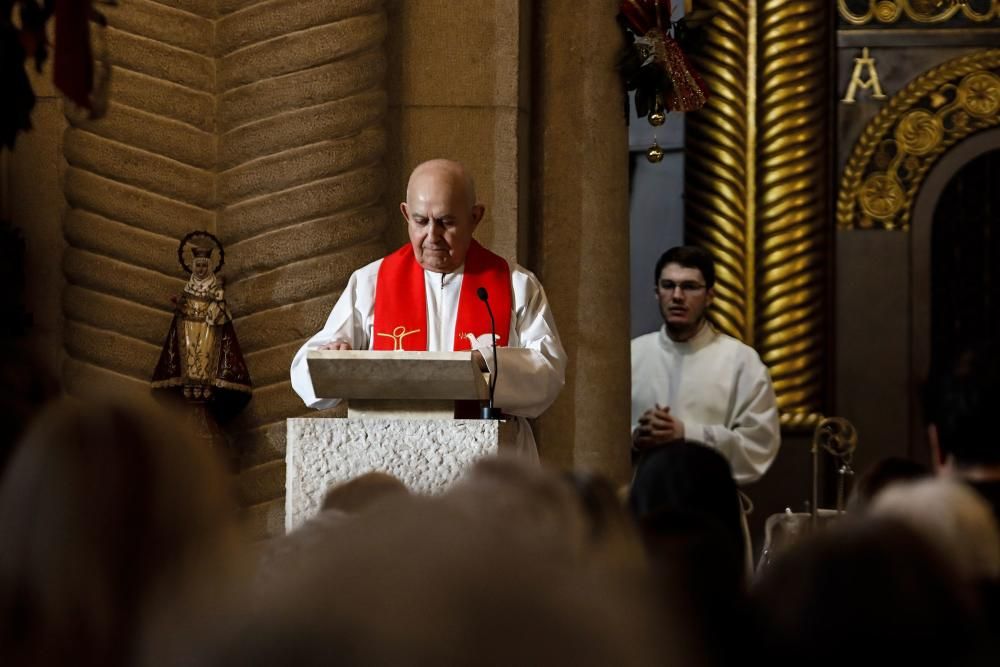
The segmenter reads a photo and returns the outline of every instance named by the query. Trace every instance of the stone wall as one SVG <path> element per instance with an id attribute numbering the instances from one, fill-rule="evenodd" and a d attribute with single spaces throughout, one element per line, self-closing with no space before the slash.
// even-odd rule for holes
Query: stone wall
<path id="1" fill-rule="evenodd" d="M 386 238 L 391 248 L 407 242 L 404 223 L 398 208 L 411 169 L 423 160 L 445 156 L 465 163 L 475 177 L 478 198 L 486 207 L 486 215 L 476 234 L 481 243 L 506 258 L 524 263 L 529 241 L 528 182 L 531 53 L 530 46 L 532 3 L 527 0 L 495 0 L 491 2 L 463 2 L 456 0 L 388 0 L 387 9 L 391 34 L 386 45 L 389 62 L 387 85 L 389 97 L 388 125 L 392 150 L 386 160 L 389 176 L 389 191 L 385 201 L 390 222 Z"/>
<path id="2" fill-rule="evenodd" d="M 64 296 L 66 361 L 62 378 L 68 393 L 82 395 L 105 380 L 145 389 L 170 320 L 170 298 L 181 291 L 185 276 L 175 257 L 178 239 L 195 229 L 215 233 L 226 247 L 226 295 L 255 386 L 254 399 L 232 429 L 242 456 L 241 493 L 259 527 L 280 527 L 285 418 L 306 412 L 287 381 L 289 361 L 302 340 L 320 327 L 352 270 L 384 254 L 384 211 L 380 203 L 386 176 L 380 161 L 386 146 L 383 42 L 387 23 L 379 0 L 194 3 L 180 0 L 165 4 L 134 0 L 109 10 L 108 45 L 114 68 L 111 106 L 106 117 L 97 121 L 72 118 L 63 146 L 68 165 L 64 188 L 69 206 L 63 227 L 69 246 L 63 258 L 68 285 Z"/>

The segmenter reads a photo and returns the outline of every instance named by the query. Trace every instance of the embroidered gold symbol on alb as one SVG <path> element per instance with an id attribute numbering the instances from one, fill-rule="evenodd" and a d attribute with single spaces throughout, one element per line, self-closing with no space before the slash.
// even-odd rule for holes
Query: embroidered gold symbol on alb
<path id="1" fill-rule="evenodd" d="M 377 335 L 391 338 L 393 341 L 393 351 L 404 351 L 403 344 L 403 338 L 408 335 L 421 332 L 418 329 L 407 331 L 405 327 L 401 325 L 394 328 L 392 333 L 377 333 Z"/>

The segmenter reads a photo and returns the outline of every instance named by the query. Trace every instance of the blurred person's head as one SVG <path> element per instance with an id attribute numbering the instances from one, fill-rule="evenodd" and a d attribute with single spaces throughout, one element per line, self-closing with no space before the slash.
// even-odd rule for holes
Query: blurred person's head
<path id="1" fill-rule="evenodd" d="M 932 451 L 936 465 L 960 470 L 984 466 L 994 467 L 1000 466 L 1000 437 L 996 435 L 994 418 L 997 407 L 1000 403 L 1000 356 L 993 341 L 962 348 L 952 359 L 933 370 L 926 384 L 924 395 L 924 409 Z"/>
<path id="2" fill-rule="evenodd" d="M 329 488 L 325 494 L 322 506 L 323 510 L 338 510 L 347 514 L 355 514 L 384 500 L 395 497 L 408 495 L 409 491 L 404 483 L 390 474 L 378 471 L 371 471 Z"/>
<path id="3" fill-rule="evenodd" d="M 629 507 L 639 523 L 647 554 L 661 597 L 670 605 L 682 609 L 700 646 L 700 651 L 717 664 L 725 663 L 735 658 L 742 644 L 739 632 L 746 568 L 739 496 L 728 461 L 717 451 L 694 441 L 679 441 L 642 453 L 629 494 Z"/>
<path id="4" fill-rule="evenodd" d="M 913 460 L 900 457 L 891 456 L 878 460 L 860 475 L 852 490 L 847 508 L 851 511 L 865 511 L 880 491 L 894 483 L 914 481 L 931 475 L 931 471 L 924 465 Z"/>
<path id="5" fill-rule="evenodd" d="M 961 665 L 980 650 L 981 629 L 973 612 L 972 602 L 950 564 L 921 536 L 899 520 L 865 517 L 842 520 L 798 543 L 782 554 L 763 574 L 752 590 L 749 619 L 753 622 L 752 635 L 760 644 L 753 648 L 756 664 L 835 666 L 855 663 L 863 655 L 865 664 L 906 665 Z"/>
<path id="6" fill-rule="evenodd" d="M 645 452 L 639 460 L 629 496 L 629 507 L 637 520 L 642 521 L 647 517 L 663 514 L 690 514 L 712 517 L 741 554 L 744 546 L 739 495 L 728 461 L 717 451 L 695 441 L 680 441 Z"/>
<path id="7" fill-rule="evenodd" d="M 646 562 L 638 526 L 620 498 L 613 484 L 606 477 L 588 472 L 576 471 L 565 474 L 564 478 L 577 494 L 586 524 L 588 537 L 585 548 L 596 566 L 608 571 L 627 575 L 645 571 Z"/>
<path id="8" fill-rule="evenodd" d="M 699 643 L 698 652 L 708 658 L 711 664 L 728 664 L 740 660 L 744 649 L 742 616 L 745 602 L 745 559 L 743 551 L 733 539 L 729 530 L 715 517 L 707 513 L 664 510 L 644 516 L 640 525 L 656 588 L 665 604 L 678 611 L 687 619 L 690 633 Z"/>
<path id="9" fill-rule="evenodd" d="M 684 632 L 645 597 L 616 578 L 598 576 L 583 559 L 557 557 L 567 549 L 543 543 L 565 543 L 571 536 L 549 521 L 562 515 L 562 498 L 567 499 L 565 510 L 574 510 L 575 497 L 556 475 L 549 495 L 550 474 L 484 463 L 457 491 L 436 497 L 393 498 L 366 511 L 364 519 L 345 522 L 322 550 L 314 568 L 305 570 L 256 613 L 231 614 L 199 640 L 171 648 L 176 654 L 162 664 L 223 667 L 248 664 L 343 665 L 491 664 L 658 665 L 666 661 L 665 649 L 676 650 L 680 664 L 699 664 L 683 655 Z M 530 520 L 531 504 L 538 503 L 541 521 Z M 500 503 L 490 503 L 490 492 L 502 495 Z"/>
<path id="10" fill-rule="evenodd" d="M 537 549 L 540 557 L 573 560 L 582 558 L 587 552 L 591 530 L 589 520 L 583 513 L 576 491 L 562 479 L 558 473 L 512 456 L 503 456 L 480 459 L 442 496 L 456 509 L 485 524 L 494 525 L 495 529 L 507 532 L 510 540 L 525 541 L 524 549 Z"/>
<path id="11" fill-rule="evenodd" d="M 411 495 L 405 484 L 397 478 L 387 473 L 372 471 L 330 487 L 325 495 L 320 512 L 289 533 L 266 541 L 259 548 L 253 582 L 253 591 L 256 598 L 260 599 L 287 585 L 290 576 L 295 577 L 299 570 L 312 566 L 318 559 L 324 559 L 324 549 L 328 543 L 338 540 L 343 526 L 384 503 L 396 501 L 404 502 Z"/>
<path id="12" fill-rule="evenodd" d="M 63 398 L 42 412 L 21 442 L 0 485 L 0 609 L 0 663 L 15 664 L 115 665 L 128 663 L 138 632 L 162 602 L 163 606 L 182 592 L 195 573 L 208 574 L 209 557 L 221 558 L 231 544 L 233 513 L 228 483 L 212 453 L 176 426 L 178 420 L 164 415 L 150 404 L 113 401 L 85 403 Z"/>
<path id="13" fill-rule="evenodd" d="M 907 524 L 935 546 L 951 561 L 962 578 L 970 583 L 985 579 L 996 579 L 1000 574 L 1000 531 L 990 506 L 971 488 L 956 480 L 941 477 L 890 486 L 875 497 L 870 510 L 873 515 L 895 518 Z"/>

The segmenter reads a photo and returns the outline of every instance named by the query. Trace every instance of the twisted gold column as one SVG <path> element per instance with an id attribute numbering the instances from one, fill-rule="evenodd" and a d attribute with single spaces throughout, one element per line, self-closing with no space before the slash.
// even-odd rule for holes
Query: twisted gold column
<path id="1" fill-rule="evenodd" d="M 706 108 L 688 117 L 686 181 L 686 232 L 689 242 L 707 247 L 717 258 L 719 273 L 714 320 L 719 329 L 755 346 L 770 368 L 785 426 L 806 426 L 814 423 L 823 407 L 825 373 L 825 311 L 828 157 L 826 151 L 828 112 L 830 3 L 823 0 L 707 0 L 699 6 L 716 12 L 697 63 L 713 94 Z"/>
<path id="2" fill-rule="evenodd" d="M 701 6 L 715 12 L 704 47 L 695 57 L 696 65 L 709 86 L 711 95 L 706 107 L 686 117 L 685 212 L 686 237 L 689 243 L 704 247 L 715 255 L 717 268 L 716 298 L 713 307 L 713 323 L 723 332 L 750 343 L 753 338 L 753 226 L 746 223 L 754 217 L 755 197 L 753 144 L 756 128 L 753 106 L 754 95 L 753 76 L 756 58 L 754 21 L 756 10 L 756 0 L 706 0 Z"/>
<path id="3" fill-rule="evenodd" d="M 823 82 L 828 78 L 828 13 L 826 0 L 765 0 L 761 5 L 760 40 L 762 59 L 759 98 L 759 162 L 757 235 L 758 239 L 757 309 L 758 319 L 756 346 L 771 372 L 784 424 L 794 424 L 818 417 L 823 401 L 826 237 L 828 224 L 827 89 Z"/>

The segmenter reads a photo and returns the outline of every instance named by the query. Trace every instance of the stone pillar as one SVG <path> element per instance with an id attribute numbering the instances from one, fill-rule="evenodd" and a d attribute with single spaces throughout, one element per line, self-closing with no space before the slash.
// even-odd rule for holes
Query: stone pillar
<path id="1" fill-rule="evenodd" d="M 628 136 L 623 113 L 623 89 L 615 66 L 623 43 L 615 19 L 618 3 L 614 0 L 584 0 L 575 3 L 550 1 L 534 3 L 536 36 L 532 56 L 536 78 L 532 91 L 533 122 L 532 173 L 534 256 L 529 265 L 539 273 L 555 312 L 557 324 L 570 359 L 565 389 L 555 405 L 538 420 L 537 429 L 542 459 L 559 465 L 589 468 L 625 482 L 629 458 L 630 381 L 629 332 Z"/>

